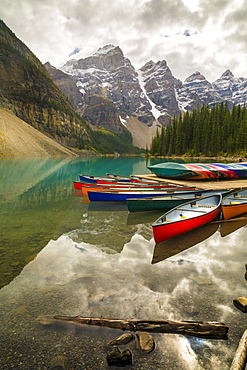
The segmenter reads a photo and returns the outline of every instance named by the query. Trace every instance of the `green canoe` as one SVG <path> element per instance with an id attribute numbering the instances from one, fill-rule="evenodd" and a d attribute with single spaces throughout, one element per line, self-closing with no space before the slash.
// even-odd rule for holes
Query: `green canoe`
<path id="1" fill-rule="evenodd" d="M 179 163 L 171 162 L 163 162 L 165 163 L 161 163 L 154 165 L 150 166 L 146 166 L 151 172 L 160 177 L 171 178 L 179 178 L 177 179 L 187 178 L 199 175 L 195 172 L 189 169 L 184 165 Z"/>

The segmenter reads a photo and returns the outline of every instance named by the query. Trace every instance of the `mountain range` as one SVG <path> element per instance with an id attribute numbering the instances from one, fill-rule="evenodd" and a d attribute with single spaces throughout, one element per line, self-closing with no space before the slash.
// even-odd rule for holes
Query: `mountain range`
<path id="1" fill-rule="evenodd" d="M 27 150 L 39 143 L 39 147 L 45 149 L 40 151 L 40 156 L 47 152 L 51 155 L 65 155 L 69 152 L 73 155 L 85 155 L 85 151 L 91 154 L 132 154 L 140 153 L 140 149 L 133 146 L 131 134 L 124 126 L 120 126 L 121 130 L 114 132 L 106 128 L 103 130 L 92 125 L 79 114 L 75 110 L 72 104 L 52 80 L 46 68 L 32 52 L 7 26 L 4 22 L 0 20 L 0 156 L 19 155 L 21 142 L 23 145 L 21 151 L 23 156 L 38 155 L 38 151 Z M 115 111 L 115 105 L 109 101 L 110 105 L 103 104 L 107 118 L 109 111 Z M 24 137 L 33 141 L 32 146 Z M 27 125 L 32 126 L 33 130 L 28 130 Z M 7 116 L 2 110 L 9 111 Z M 97 104 L 103 103 L 97 98 Z M 10 112 L 14 117 L 10 120 Z M 21 131 L 15 128 L 21 126 Z M 55 143 L 52 149 L 52 139 Z M 59 150 L 56 143 L 60 144 Z M 90 105 L 87 110 L 90 112 Z M 15 120 L 16 116 L 20 120 Z M 51 139 L 47 141 L 47 136 Z M 49 145 L 50 150 L 46 150 Z M 15 137 L 15 141 L 11 135 Z"/>
<path id="2" fill-rule="evenodd" d="M 129 59 L 125 57 L 119 46 L 106 45 L 91 56 L 77 60 L 73 59 L 66 62 L 61 68 L 57 69 L 47 63 L 45 65 L 53 80 L 68 98 L 78 113 L 93 125 L 107 128 L 113 131 L 119 132 L 124 124 L 135 137 L 135 127 L 146 126 L 146 137 L 142 138 L 142 148 L 147 144 L 154 131 L 153 127 L 160 127 L 170 122 L 173 116 L 185 111 L 191 111 L 199 105 L 211 105 L 227 101 L 229 106 L 241 104 L 245 104 L 247 100 L 247 79 L 234 77 L 230 70 L 225 71 L 219 79 L 211 83 L 198 71 L 194 73 L 183 82 L 175 77 L 165 60 L 156 62 L 148 61 L 141 69 L 136 70 Z"/>
<path id="3" fill-rule="evenodd" d="M 234 77 L 229 69 L 218 79 L 211 84 L 204 76 L 197 72 L 188 77 L 184 82 L 174 77 L 165 60 L 155 62 L 149 61 L 140 69 L 135 69 L 130 60 L 125 57 L 119 46 L 107 45 L 101 48 L 91 56 L 77 60 L 73 59 L 68 61 L 60 68 L 56 68 L 48 62 L 43 65 L 21 40 L 0 20 L 0 108 L 7 110 L 30 125 L 35 129 L 69 149 L 78 150 L 91 150 L 100 153 L 138 154 L 149 145 L 158 128 L 169 123 L 173 117 L 188 110 L 191 111 L 199 105 L 220 103 L 227 100 L 230 105 L 245 104 L 247 99 L 247 79 Z"/>

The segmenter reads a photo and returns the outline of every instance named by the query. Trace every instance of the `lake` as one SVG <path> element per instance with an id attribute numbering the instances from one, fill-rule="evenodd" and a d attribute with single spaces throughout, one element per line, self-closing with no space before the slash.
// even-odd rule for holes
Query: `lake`
<path id="1" fill-rule="evenodd" d="M 126 319 L 193 321 L 215 321 L 224 323 L 229 327 L 228 340 L 204 339 L 174 334 L 152 334 L 156 344 L 155 350 L 147 355 L 141 354 L 135 341 L 120 348 L 129 348 L 133 354 L 133 370 L 229 369 L 240 339 L 245 329 L 246 314 L 236 308 L 233 303 L 234 298 L 246 296 L 246 246 L 247 238 L 246 219 L 222 223 L 216 222 L 172 240 L 155 245 L 151 225 L 160 216 L 161 212 L 151 212 L 147 214 L 129 214 L 125 204 L 118 203 L 110 204 L 90 203 L 73 190 L 73 181 L 78 181 L 78 173 L 103 176 L 108 172 L 125 176 L 149 173 L 146 167 L 162 161 L 135 157 L 85 157 L 79 158 L 4 158 L 0 159 L 0 309 L 0 330 L 1 336 L 0 369 L 49 369 L 53 360 L 58 356 L 65 356 L 68 360 L 69 369 L 84 369 L 89 370 L 110 369 L 107 363 L 107 353 L 111 348 L 108 343 L 121 334 L 119 330 L 88 326 L 81 326 L 59 321 L 49 325 L 43 325 L 36 319 L 40 316 L 64 315 Z"/>

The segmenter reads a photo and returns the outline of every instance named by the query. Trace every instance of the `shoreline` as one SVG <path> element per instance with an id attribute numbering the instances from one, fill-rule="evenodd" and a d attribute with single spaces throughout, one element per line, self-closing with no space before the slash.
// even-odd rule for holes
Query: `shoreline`
<path id="1" fill-rule="evenodd" d="M 180 156 L 150 156 L 152 155 L 146 157 L 151 158 L 157 158 L 176 159 L 189 159 L 210 160 L 215 160 L 230 161 L 243 162 L 247 162 L 247 158 L 239 156 L 238 157 L 232 156 L 227 157 L 219 156 L 214 157 L 202 156 Z"/>

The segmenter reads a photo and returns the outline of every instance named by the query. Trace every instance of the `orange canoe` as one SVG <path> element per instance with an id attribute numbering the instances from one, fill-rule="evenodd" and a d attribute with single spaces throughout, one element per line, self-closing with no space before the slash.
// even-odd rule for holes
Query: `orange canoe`
<path id="1" fill-rule="evenodd" d="M 242 214 L 247 213 L 247 188 L 244 189 L 235 191 L 224 198 L 222 202 L 222 207 L 221 205 L 223 217 L 225 220 L 230 219 Z"/>

